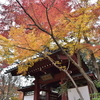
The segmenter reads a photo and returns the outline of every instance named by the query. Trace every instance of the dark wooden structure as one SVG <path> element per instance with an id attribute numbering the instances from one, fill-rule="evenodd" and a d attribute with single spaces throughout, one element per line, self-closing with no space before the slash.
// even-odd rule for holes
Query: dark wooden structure
<path id="1" fill-rule="evenodd" d="M 63 94 L 61 95 L 63 96 L 60 96 L 56 93 L 51 92 L 58 87 L 59 87 L 61 82 L 63 83 L 65 81 L 70 81 L 70 80 L 65 73 L 56 68 L 47 58 L 44 59 L 34 64 L 34 66 L 29 68 L 27 72 L 27 75 L 30 75 L 35 77 L 34 86 L 29 87 L 20 89 L 20 91 L 23 91 L 24 93 L 28 91 L 34 91 L 34 100 L 67 100 L 67 95 Z M 87 85 L 87 82 L 86 81 L 81 74 L 77 68 L 71 63 L 70 64 L 70 65 L 68 69 L 69 74 L 70 73 L 74 80 L 77 80 L 75 81 L 80 82 L 81 80 L 81 84 L 86 85 Z M 69 61 L 68 63 L 68 58 L 60 51 L 58 51 L 49 56 L 55 61 L 60 61 L 62 64 L 62 66 L 66 66 L 67 68 Z M 91 79 L 92 78 L 96 77 L 93 75 L 95 74 L 89 73 L 89 71 L 87 67 L 84 63 L 84 61 L 82 65 L 83 68 L 90 77 L 91 75 Z M 10 70 L 11 74 L 14 76 L 18 75 L 17 74 L 17 68 Z M 45 91 L 46 93 L 45 97 L 44 99 L 40 98 L 40 91 Z M 77 63 L 77 58 L 74 54 L 73 58 Z"/>

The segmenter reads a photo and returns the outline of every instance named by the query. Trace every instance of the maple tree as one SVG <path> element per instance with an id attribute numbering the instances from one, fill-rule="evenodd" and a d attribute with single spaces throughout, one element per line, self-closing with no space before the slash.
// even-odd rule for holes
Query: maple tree
<path id="1" fill-rule="evenodd" d="M 18 90 L 17 92 L 18 86 L 17 88 L 15 84 L 17 81 L 17 76 L 16 78 L 11 76 L 10 74 L 6 75 L 0 75 L 0 99 L 2 100 L 6 99 L 4 100 L 10 100 L 11 97 L 15 97 L 18 98 L 19 94 Z"/>
<path id="2" fill-rule="evenodd" d="M 16 56 L 15 55 L 13 51 L 13 53 L 15 57 L 14 61 L 15 59 L 16 61 L 16 57 L 17 59 L 20 58 L 22 61 L 23 57 L 25 58 L 28 57 L 29 56 L 31 56 L 35 55 L 33 54 L 42 50 L 43 52 L 44 48 L 43 44 L 44 46 L 46 42 L 47 44 L 49 39 L 50 43 L 51 42 L 50 38 L 47 38 L 48 35 L 44 34 L 40 35 L 42 34 L 37 35 L 33 35 L 31 32 L 30 34 L 28 33 L 29 34 L 25 36 L 25 33 L 28 34 L 26 33 L 30 31 L 23 32 L 25 31 L 25 29 L 26 25 L 25 27 L 23 24 L 24 28 L 22 27 L 23 28 L 18 28 L 18 31 L 13 31 L 17 29 L 13 28 L 15 29 L 12 28 L 10 32 L 10 39 L 11 41 L 9 42 L 13 41 L 13 46 L 15 46 L 18 51 L 19 48 L 20 53 L 19 51 L 19 53 L 17 52 Z M 29 50 L 29 52 L 27 56 L 26 54 L 26 57 L 23 55 L 22 55 L 21 56 L 22 52 L 23 52 L 23 54 L 28 52 L 26 51 Z M 20 41 L 19 37 L 22 33 L 22 37 L 24 38 L 21 39 L 22 41 L 22 43 L 20 43 L 21 41 Z M 24 68 L 24 71 L 24 72 L 27 71 L 27 70 L 29 66 L 26 66 L 26 68 Z M 38 48 L 37 47 L 37 46 L 39 42 L 41 43 Z M 33 62 L 34 63 L 32 59 L 30 67 L 31 65 L 32 67 Z M 44 28 L 47 27 L 47 24 L 45 27 L 45 24 L 44 23 Z M 13 34 L 15 33 L 18 32 L 18 34 L 17 35 Z M 34 39 L 31 41 L 30 41 L 33 36 Z M 21 71 L 23 71 L 23 70 L 21 70 L 21 67 L 23 69 L 21 66 L 20 68 L 20 72 Z M 31 45 L 30 42 L 33 43 L 31 42 L 35 43 Z M 27 29 L 31 30 L 31 28 L 26 28 Z M 16 36 L 18 36 L 17 40 L 16 41 Z M 33 49 L 32 47 L 34 47 L 32 46 L 36 47 L 36 48 Z M 20 48 L 21 49 L 25 49 L 23 50 L 21 50 L 23 51 L 21 52 Z M 43 3 L 42 6 L 44 7 Z M 54 4 L 49 5 L 51 6 Z M 59 12 L 56 8 L 55 9 Z M 41 49 L 38 51 L 36 50 Z M 79 92 L 78 88 L 77 91 Z M 49 19 L 46 20 L 49 21 Z M 44 29 L 43 29 L 44 31 L 46 30 Z M 74 86 L 76 86 L 77 89 L 77 85 Z M 61 15 L 60 12 L 59 14 Z M 49 25 L 50 27 L 50 22 Z M 45 36 L 45 41 L 44 39 Z M 41 48 L 42 45 L 43 47 Z M 9 60 L 12 61 L 14 60 Z M 81 94 L 80 95 L 82 98 Z M 46 23 L 48 22 L 44 22 Z M 40 29 L 42 29 L 41 27 Z M 38 37 L 39 35 L 39 39 Z M 75 82 L 73 83 L 75 84 Z M 31 51 L 33 52 L 30 52 Z"/>
<path id="3" fill-rule="evenodd" d="M 33 61 L 31 57 L 33 57 L 33 55 L 37 56 L 44 52 L 44 55 L 47 48 L 51 51 L 59 49 L 63 50 L 62 51 L 69 59 L 80 71 L 85 78 L 90 84 L 94 91 L 97 92 L 95 87 L 92 81 L 81 67 L 81 56 L 83 52 L 85 54 L 84 59 L 88 59 L 87 60 L 92 62 L 93 66 L 91 67 L 95 68 L 95 72 L 97 73 L 98 79 L 99 80 L 100 80 L 99 71 L 99 66 L 96 61 L 100 58 L 99 54 L 100 46 L 99 41 L 100 33 L 99 35 L 100 29 L 100 25 L 98 24 L 97 24 L 99 19 L 100 1 L 98 0 L 97 4 L 90 5 L 87 0 L 81 0 L 81 2 L 80 3 L 76 3 L 73 7 L 74 11 L 71 10 L 72 6 L 67 6 L 70 5 L 70 0 L 46 0 L 44 1 L 40 0 L 34 1 L 30 0 L 28 1 L 24 1 L 22 0 L 22 4 L 17 0 L 16 0 L 19 5 L 22 9 L 19 9 L 21 10 L 17 12 L 15 11 L 13 12 L 16 16 L 15 22 L 17 23 L 16 27 L 13 27 L 10 29 L 9 36 L 10 41 L 14 47 L 14 53 L 13 51 L 14 56 L 14 60 L 23 60 L 27 58 L 26 65 L 23 70 L 23 64 L 19 65 L 20 70 L 18 71 L 27 71 L 28 67 L 30 67 L 35 64 L 33 63 L 35 62 L 39 60 L 40 59 Z M 75 53 L 77 54 L 78 62 L 76 62 L 70 57 Z M 27 61 L 31 63 L 31 65 L 27 65 Z M 48 51 L 47 54 L 49 53 Z"/>
<path id="4" fill-rule="evenodd" d="M 11 26 L 13 26 L 14 18 L 14 14 L 10 12 L 12 12 L 11 6 L 12 4 L 11 0 L 6 4 L 0 4 L 0 34 L 1 34 L 6 37 L 8 38 L 8 31 L 9 31 Z"/>
<path id="5" fill-rule="evenodd" d="M 2 60 L 4 61 L 0 61 L 0 99 L 2 100 L 6 99 L 4 100 L 8 100 L 12 97 L 18 97 L 19 96 L 19 92 L 17 91 L 18 87 L 19 84 L 18 83 L 18 80 L 20 80 L 16 77 L 12 77 L 10 73 L 6 74 L 2 74 L 5 72 L 4 69 L 5 68 L 6 68 L 10 65 L 8 65 L 6 60 Z M 16 86 L 15 83 L 16 85 L 17 82 L 18 86 L 17 84 L 17 88 Z"/>

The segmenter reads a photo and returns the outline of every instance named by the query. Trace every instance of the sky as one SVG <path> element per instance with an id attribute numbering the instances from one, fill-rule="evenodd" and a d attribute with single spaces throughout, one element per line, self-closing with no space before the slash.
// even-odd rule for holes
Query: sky
<path id="1" fill-rule="evenodd" d="M 0 4 L 7 4 L 8 2 L 7 1 L 9 0 L 0 0 Z"/>

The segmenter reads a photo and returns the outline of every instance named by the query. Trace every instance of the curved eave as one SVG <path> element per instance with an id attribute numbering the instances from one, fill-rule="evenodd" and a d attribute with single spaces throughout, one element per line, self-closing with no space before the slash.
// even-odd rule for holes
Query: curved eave
<path id="1" fill-rule="evenodd" d="M 17 91 L 20 91 L 25 92 L 34 91 L 35 86 L 33 85 L 29 86 L 23 87 L 22 88 Z"/>

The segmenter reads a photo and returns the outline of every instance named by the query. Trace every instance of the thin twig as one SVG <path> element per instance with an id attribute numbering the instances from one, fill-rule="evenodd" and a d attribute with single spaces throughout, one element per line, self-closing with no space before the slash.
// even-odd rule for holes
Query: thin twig
<path id="1" fill-rule="evenodd" d="M 53 33 L 53 31 L 50 21 L 48 14 L 48 10 L 46 8 L 46 13 L 47 19 L 51 32 L 52 35 Z"/>
<path id="2" fill-rule="evenodd" d="M 68 65 L 66 70 L 68 71 L 68 70 L 70 66 L 70 59 L 68 59 Z"/>
<path id="3" fill-rule="evenodd" d="M 41 4 L 42 4 L 46 11 L 47 22 L 48 22 L 51 32 L 52 35 L 53 33 L 53 31 L 50 21 L 48 14 L 48 9 L 41 0 L 40 0 Z"/>

